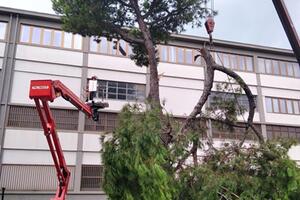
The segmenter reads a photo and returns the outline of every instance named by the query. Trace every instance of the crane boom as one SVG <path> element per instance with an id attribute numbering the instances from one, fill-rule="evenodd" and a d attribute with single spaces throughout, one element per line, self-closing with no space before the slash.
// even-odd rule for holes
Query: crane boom
<path id="1" fill-rule="evenodd" d="M 92 117 L 96 122 L 98 119 L 98 110 L 109 106 L 107 103 L 101 103 L 89 105 L 86 104 L 61 82 L 58 80 L 31 80 L 30 88 L 29 97 L 34 100 L 37 109 L 42 125 L 50 150 L 55 166 L 59 184 L 56 193 L 54 200 L 64 200 L 67 193 L 70 176 L 70 171 L 68 170 L 60 142 L 57 134 L 55 121 L 49 106 L 48 101 L 53 102 L 56 97 L 62 96 L 66 100 L 73 104 L 77 109 L 85 113 L 88 117 Z"/>

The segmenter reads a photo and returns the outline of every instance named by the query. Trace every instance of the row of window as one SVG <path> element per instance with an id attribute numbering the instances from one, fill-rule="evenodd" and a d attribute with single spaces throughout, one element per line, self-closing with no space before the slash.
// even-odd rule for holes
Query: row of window
<path id="1" fill-rule="evenodd" d="M 105 99 L 114 99 L 132 101 L 142 101 L 145 99 L 146 93 L 146 86 L 141 84 L 137 84 L 124 82 L 120 82 L 103 80 L 98 80 L 98 85 L 96 94 L 96 98 Z"/>
<path id="2" fill-rule="evenodd" d="M 78 49 L 78 50 L 82 49 L 82 36 L 78 34 L 74 34 L 66 32 L 59 30 L 52 29 L 33 26 L 22 25 L 21 28 L 20 42 L 43 45 L 48 46 L 61 47 L 63 48 Z"/>
<path id="3" fill-rule="evenodd" d="M 159 48 L 160 56 L 160 60 L 164 62 L 178 63 L 183 64 L 187 64 L 202 65 L 206 64 L 203 62 L 205 62 L 201 56 L 196 59 L 194 57 L 200 54 L 196 49 L 162 45 Z M 252 57 L 248 56 L 239 55 L 226 53 L 214 52 L 212 52 L 212 55 L 216 62 L 217 63 L 226 67 L 230 68 L 234 70 L 252 72 L 254 71 L 253 62 L 253 61 Z"/>
<path id="4" fill-rule="evenodd" d="M 289 62 L 277 60 L 261 58 L 258 59 L 258 64 L 259 72 L 262 73 L 276 75 L 286 76 L 291 77 L 295 77 L 300 78 L 300 67 L 298 63 L 294 62 Z"/>
<path id="5" fill-rule="evenodd" d="M 224 125 L 217 122 L 212 121 L 212 137 L 218 139 L 225 139 L 242 140 L 245 136 L 245 128 L 243 128 L 235 127 L 232 131 L 227 129 L 229 128 Z M 251 129 L 250 132 L 246 135 L 246 139 L 249 140 L 256 140 L 256 136 L 254 132 Z M 261 132 L 261 128 L 260 125 L 256 124 L 254 125 L 257 131 Z M 240 123 L 240 125 L 246 125 L 241 123 Z"/>
<path id="6" fill-rule="evenodd" d="M 240 71 L 253 72 L 254 70 L 253 63 L 253 59 L 251 56 L 247 56 L 232 54 L 227 53 L 213 52 L 212 55 L 215 60 L 217 64 L 223 65 L 223 66 L 231 69 Z"/>
<path id="7" fill-rule="evenodd" d="M 295 139 L 299 141 L 300 143 L 300 127 L 291 127 L 283 126 L 267 125 L 266 130 L 267 128 L 267 135 L 268 139 L 275 139 L 284 138 Z"/>
<path id="8" fill-rule="evenodd" d="M 300 113 L 300 101 L 298 100 L 287 99 L 270 97 L 266 97 L 265 99 L 266 103 L 266 108 L 267 112 L 272 113 L 276 113 L 291 114 L 295 114 L 299 115 Z"/>
<path id="9" fill-rule="evenodd" d="M 90 40 L 90 51 L 104 54 L 122 56 L 128 56 L 132 54 L 132 48 L 128 43 L 123 40 L 112 39 L 110 42 L 106 37 L 95 38 L 97 37 L 91 37 Z"/>
<path id="10" fill-rule="evenodd" d="M 37 108 L 25 106 L 10 106 L 9 114 L 7 124 L 8 127 L 33 128 L 41 128 L 41 124 L 36 109 Z M 85 131 L 104 131 L 111 132 L 117 127 L 118 121 L 118 113 L 100 113 L 100 120 L 97 122 L 95 122 L 90 119 L 85 119 Z M 78 130 L 78 111 L 74 110 L 52 109 L 52 112 L 54 116 L 58 129 L 73 130 Z M 226 139 L 242 139 L 244 135 L 244 128 L 236 128 L 232 131 L 227 130 L 226 127 L 220 126 L 220 124 L 212 121 L 212 134 L 213 138 Z M 295 138 L 300 140 L 300 128 L 291 127 L 271 126 L 267 126 L 268 139 L 279 138 L 277 137 L 291 138 Z M 251 140 L 255 140 L 255 137 L 253 133 L 247 135 L 247 139 Z M 255 125 L 257 130 L 261 130 L 259 125 Z M 183 118 L 178 118 L 177 121 L 183 120 Z M 299 102 L 296 104 L 291 104 L 299 106 Z"/>
<path id="11" fill-rule="evenodd" d="M 82 50 L 82 36 L 58 30 L 34 26 L 22 25 L 21 28 L 20 42 L 35 44 L 58 47 Z M 196 58 L 194 57 L 200 53 L 195 49 L 172 46 L 160 45 L 159 48 L 159 54 L 161 62 L 166 62 L 193 65 L 204 65 L 204 60 L 200 57 Z M 90 51 L 109 55 L 128 56 L 132 53 L 132 47 L 126 42 L 122 40 L 113 39 L 110 41 L 105 37 L 96 38 L 91 36 L 90 41 Z M 300 77 L 300 68 L 298 63 L 267 59 L 263 58 L 258 58 L 258 68 L 259 73 L 262 73 L 292 77 Z M 253 58 L 249 56 L 217 52 L 212 52 L 212 55 L 217 63 L 234 70 L 250 72 L 254 72 L 253 62 Z M 0 39 L 4 39 L 6 34 L 6 29 L 7 23 L 3 22 L 0 22 Z"/>
<path id="12" fill-rule="evenodd" d="M 0 40 L 4 40 L 6 37 L 7 27 L 7 23 L 5 22 L 0 22 Z"/>
<path id="13" fill-rule="evenodd" d="M 39 116 L 37 111 L 35 107 L 23 106 L 10 106 L 8 118 L 7 123 L 7 127 L 12 127 L 33 128 L 42 128 Z M 55 120 L 57 129 L 77 131 L 78 129 L 78 125 L 79 113 L 77 110 L 55 109 L 51 109 L 53 116 Z M 100 114 L 100 119 L 96 122 L 89 118 L 85 119 L 85 131 L 101 131 L 112 132 L 117 125 L 117 113 L 110 113 L 104 112 Z"/>
<path id="14" fill-rule="evenodd" d="M 219 101 L 237 101 L 237 105 L 236 103 L 237 108 L 235 109 L 240 109 L 248 111 L 249 109 L 249 104 L 248 97 L 244 94 L 238 94 L 222 92 L 212 91 L 209 97 L 209 102 L 211 106 L 217 105 Z M 255 105 L 257 101 L 257 97 L 255 95 L 254 97 Z"/>

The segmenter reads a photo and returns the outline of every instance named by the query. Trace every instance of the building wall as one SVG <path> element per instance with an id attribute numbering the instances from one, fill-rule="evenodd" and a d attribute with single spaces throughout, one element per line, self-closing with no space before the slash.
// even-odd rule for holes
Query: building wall
<path id="1" fill-rule="evenodd" d="M 1 75 L 0 98 L 1 102 L 0 113 L 0 139 L 1 143 L 0 160 L 1 172 L 0 186 L 7 188 L 7 199 L 47 199 L 55 192 L 56 178 L 53 164 L 46 141 L 37 117 L 33 114 L 34 110 L 34 102 L 28 98 L 30 80 L 39 79 L 46 79 L 59 80 L 84 100 L 86 84 L 88 78 L 95 75 L 99 79 L 106 81 L 124 82 L 138 84 L 149 87 L 147 67 L 138 67 L 128 58 L 118 54 L 110 55 L 90 51 L 90 38 L 82 38 L 82 49 L 58 47 L 21 42 L 20 34 L 22 30 L 21 26 L 25 24 L 31 26 L 40 26 L 44 28 L 59 29 L 60 23 L 58 18 L 50 15 L 36 17 L 32 15 L 23 15 L 12 11 L 3 16 L 4 21 L 8 22 L 6 39 L 0 41 L 0 63 Z M 85 118 L 83 114 L 77 112 L 71 104 L 61 98 L 57 98 L 50 106 L 55 108 L 54 113 L 57 118 L 60 139 L 67 163 L 70 167 L 72 174 L 69 199 L 104 199 L 106 195 L 96 187 L 89 186 L 89 176 L 94 176 L 101 185 L 102 174 L 88 174 L 90 168 L 101 167 L 101 157 L 99 152 L 101 148 L 100 137 L 112 130 L 116 124 L 116 115 L 126 103 L 134 103 L 135 101 L 112 99 L 104 99 L 111 105 L 101 113 L 101 122 L 95 123 Z M 286 77 L 259 73 L 258 57 L 269 58 L 295 62 L 295 58 L 288 52 L 284 50 L 279 50 L 220 42 L 216 45 L 216 49 L 224 59 L 226 55 L 241 56 L 237 59 L 250 59 L 253 64 L 253 71 L 241 70 L 236 71 L 250 87 L 253 94 L 257 96 L 258 107 L 255 113 L 254 121 L 261 130 L 265 138 L 269 133 L 268 125 L 286 126 L 294 128 L 296 132 L 300 126 L 300 114 L 283 114 L 267 112 L 266 103 L 266 97 L 275 97 L 289 99 L 300 100 L 300 77 Z M 161 99 L 167 111 L 180 118 L 188 116 L 202 93 L 204 86 L 204 63 L 186 64 L 172 61 L 168 55 L 167 60 L 160 62 L 158 68 L 160 79 L 160 91 Z M 194 39 L 194 42 L 187 41 L 178 36 L 171 44 L 186 52 L 199 46 L 195 45 L 203 39 Z M 221 83 L 227 81 L 229 77 L 219 72 L 215 72 L 215 83 Z M 290 154 L 293 159 L 300 161 L 299 145 L 291 149 Z M 216 144 L 225 140 L 221 137 L 215 138 Z M 238 118 L 243 123 L 243 117 Z M 213 90 L 217 90 L 215 84 Z M 246 112 L 244 118 L 248 117 Z"/>

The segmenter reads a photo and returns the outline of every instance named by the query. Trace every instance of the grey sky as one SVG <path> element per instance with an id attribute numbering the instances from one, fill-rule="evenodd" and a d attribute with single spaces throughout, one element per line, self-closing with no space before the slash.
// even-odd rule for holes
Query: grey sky
<path id="1" fill-rule="evenodd" d="M 214 34 L 214 38 L 232 41 L 268 46 L 291 49 L 291 48 L 271 0 L 214 0 L 215 8 L 219 14 L 215 19 L 216 23 Z M 50 0 L 0 0 L 0 6 L 3 6 L 35 11 L 49 13 L 53 13 L 51 2 Z M 285 0 L 296 28 L 299 35 L 300 29 L 300 0 Z M 189 28 L 185 34 L 200 36 L 207 36 L 204 28 L 194 29 Z"/>

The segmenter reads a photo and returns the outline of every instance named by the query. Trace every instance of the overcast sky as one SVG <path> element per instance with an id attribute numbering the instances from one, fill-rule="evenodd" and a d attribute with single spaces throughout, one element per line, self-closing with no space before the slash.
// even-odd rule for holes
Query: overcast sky
<path id="1" fill-rule="evenodd" d="M 214 33 L 213 34 L 214 38 L 225 40 L 268 46 L 282 48 L 291 49 L 289 43 L 273 5 L 272 0 L 214 0 L 214 8 L 219 12 L 215 19 L 216 24 Z M 54 14 L 50 0 L 0 0 L 0 6 L 10 7 Z M 300 32 L 300 0 L 285 0 L 294 24 L 299 34 Z M 185 34 L 200 36 L 207 36 L 204 28 L 194 29 L 189 28 Z"/>

